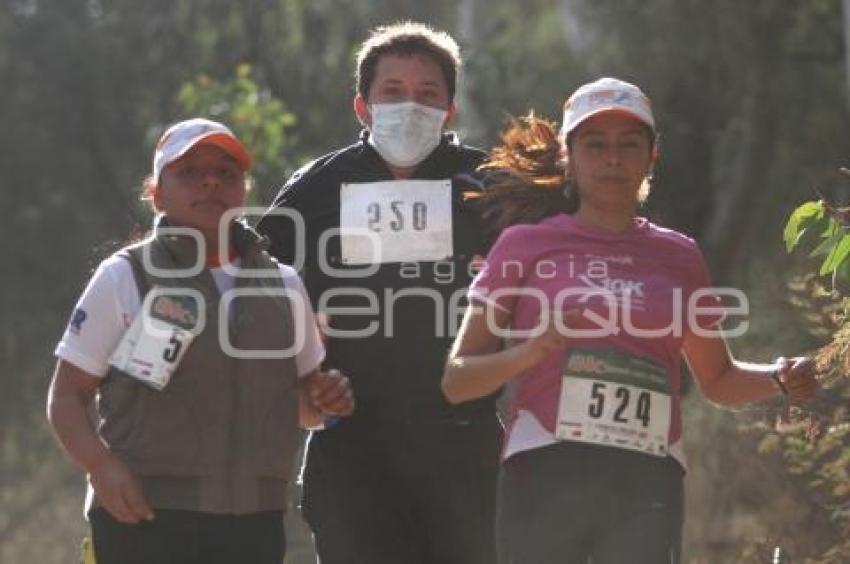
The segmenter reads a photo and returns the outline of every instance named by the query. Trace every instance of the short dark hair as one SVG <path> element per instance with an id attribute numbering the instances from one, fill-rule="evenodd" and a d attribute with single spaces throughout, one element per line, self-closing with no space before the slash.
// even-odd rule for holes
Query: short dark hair
<path id="1" fill-rule="evenodd" d="M 430 57 L 441 67 L 448 89 L 449 100 L 453 102 L 456 91 L 457 77 L 461 64 L 460 50 L 456 42 L 448 33 L 436 30 L 424 24 L 408 21 L 386 26 L 382 26 L 373 30 L 370 36 L 361 46 L 357 55 L 356 83 L 357 91 L 364 99 L 368 99 L 368 93 L 374 79 L 376 67 L 381 56 L 387 54 L 407 56 L 421 53 Z"/>

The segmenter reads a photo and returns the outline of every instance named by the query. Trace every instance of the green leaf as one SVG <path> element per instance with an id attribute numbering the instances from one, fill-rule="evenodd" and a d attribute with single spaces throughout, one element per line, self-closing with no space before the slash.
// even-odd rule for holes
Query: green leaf
<path id="1" fill-rule="evenodd" d="M 840 241 L 831 250 L 822 264 L 820 270 L 820 275 L 824 275 L 834 272 L 850 254 L 850 235 L 844 234 Z"/>
<path id="2" fill-rule="evenodd" d="M 825 222 L 826 226 L 823 230 L 821 236 L 823 240 L 815 249 L 810 252 L 809 257 L 812 258 L 828 254 L 844 235 L 838 223 L 831 218 L 821 218 L 817 223 Z M 816 225 L 812 225 L 808 230 L 814 229 Z"/>
<path id="3" fill-rule="evenodd" d="M 846 285 L 850 280 L 850 260 L 845 260 L 837 266 L 833 272 L 832 281 L 832 287 L 834 291 L 840 291 L 842 286 L 846 290 Z M 850 314 L 850 309 L 845 307 L 845 314 Z M 845 306 L 850 306 L 850 301 L 846 301 Z"/>
<path id="4" fill-rule="evenodd" d="M 804 203 L 794 210 L 789 218 L 784 230 L 783 237 L 786 245 L 786 249 L 789 253 L 796 247 L 807 228 L 816 220 L 823 216 L 823 201 L 810 201 Z"/>

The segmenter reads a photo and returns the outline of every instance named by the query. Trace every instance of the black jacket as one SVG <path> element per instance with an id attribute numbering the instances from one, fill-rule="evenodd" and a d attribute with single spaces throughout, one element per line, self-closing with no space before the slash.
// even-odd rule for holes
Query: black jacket
<path id="1" fill-rule="evenodd" d="M 339 369 L 351 379 L 358 404 L 355 419 L 394 421 L 455 418 L 493 411 L 493 398 L 487 398 L 452 408 L 445 400 L 440 389 L 440 381 L 447 353 L 466 305 L 465 289 L 471 281 L 468 265 L 474 255 L 486 255 L 475 198 L 467 197 L 474 188 L 456 177 L 473 171 L 485 156 L 481 151 L 461 145 L 453 133 L 446 133 L 435 151 L 417 167 L 412 179 L 452 179 L 453 256 L 438 262 L 383 263 L 374 275 L 363 278 L 343 278 L 329 275 L 320 268 L 319 253 L 323 253 L 328 265 L 340 269 L 350 268 L 342 264 L 339 237 L 331 237 L 322 249 L 318 248 L 321 234 L 340 225 L 340 191 L 342 183 L 376 182 L 394 180 L 384 162 L 368 142 L 368 132 L 362 132 L 359 142 L 313 161 L 295 173 L 280 191 L 271 208 L 288 208 L 300 212 L 306 227 L 306 249 L 295 249 L 293 222 L 289 218 L 265 214 L 257 229 L 271 239 L 270 253 L 289 265 L 303 252 L 302 269 L 306 287 L 317 310 L 333 307 L 363 308 L 370 306 L 370 300 L 354 292 L 372 292 L 372 310 L 332 315 L 331 328 L 349 331 L 373 327 L 374 335 L 358 338 L 346 337 L 330 338 L 327 343 L 326 367 Z M 397 295 L 400 290 L 415 288 L 422 294 L 430 292 L 432 297 Z M 325 303 L 330 293 L 344 292 Z"/>

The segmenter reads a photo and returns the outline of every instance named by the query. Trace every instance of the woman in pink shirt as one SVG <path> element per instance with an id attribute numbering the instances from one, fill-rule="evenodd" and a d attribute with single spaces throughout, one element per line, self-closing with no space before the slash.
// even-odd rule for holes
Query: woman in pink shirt
<path id="1" fill-rule="evenodd" d="M 657 155 L 655 122 L 648 99 L 635 85 L 605 77 L 581 87 L 567 100 L 560 134 L 547 122 L 532 117 L 513 126 L 490 158 L 489 218 L 501 232 L 469 292 L 471 302 L 444 372 L 443 392 L 453 404 L 485 396 L 514 381 L 516 385 L 508 424 L 499 496 L 499 533 L 505 561 L 515 564 L 598 564 L 679 562 L 683 508 L 682 481 L 686 461 L 681 446 L 680 359 L 683 352 L 704 396 L 717 403 L 731 405 L 768 398 L 781 390 L 794 401 L 812 396 L 816 386 L 808 358 L 779 359 L 771 364 L 745 363 L 732 358 L 720 329 L 723 316 L 718 296 L 726 294 L 746 308 L 746 297 L 732 289 L 712 289 L 702 255 L 692 238 L 637 217 Z"/>

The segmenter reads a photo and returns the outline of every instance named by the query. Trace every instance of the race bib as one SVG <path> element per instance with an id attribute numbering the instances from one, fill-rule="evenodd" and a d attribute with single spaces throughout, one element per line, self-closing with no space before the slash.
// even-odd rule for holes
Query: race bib
<path id="1" fill-rule="evenodd" d="M 186 288 L 178 289 L 154 288 L 149 292 L 131 325 L 125 333 L 109 361 L 112 366 L 148 385 L 161 391 L 167 384 L 189 346 L 203 326 L 203 296 L 195 290 Z"/>
<path id="2" fill-rule="evenodd" d="M 368 183 L 342 184 L 341 191 L 340 226 L 342 263 L 352 265 L 401 262 L 439 261 L 453 255 L 451 180 L 441 180 L 404 180 Z"/>
<path id="3" fill-rule="evenodd" d="M 671 393 L 667 371 L 661 366 L 645 359 L 614 351 L 598 349 L 575 349 L 568 355 L 563 372 L 556 433 L 557 439 L 602 445 L 638 451 L 658 456 L 666 456 L 668 452 L 668 439 L 670 427 Z"/>

